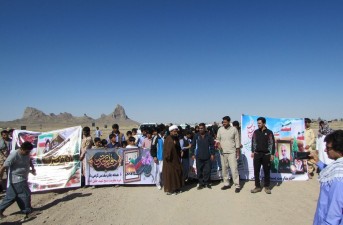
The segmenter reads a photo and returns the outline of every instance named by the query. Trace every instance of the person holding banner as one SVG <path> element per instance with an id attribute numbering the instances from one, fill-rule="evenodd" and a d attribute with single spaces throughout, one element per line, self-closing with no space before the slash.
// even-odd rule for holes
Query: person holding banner
<path id="1" fill-rule="evenodd" d="M 82 178 L 83 182 L 85 178 L 86 162 L 87 163 L 85 158 L 87 150 L 92 148 L 93 144 L 93 140 L 90 134 L 90 128 L 87 126 L 83 128 L 82 133 L 83 131 L 83 136 L 81 146 L 80 161 L 82 161 Z"/>
<path id="2" fill-rule="evenodd" d="M 3 166 L 4 163 L 8 156 L 11 151 L 12 143 L 11 139 L 9 138 L 9 134 L 7 130 L 3 130 L 2 132 L 1 130 L 0 145 L 0 167 Z M 0 192 L 4 191 L 6 188 L 5 184 L 7 183 L 2 181 L 3 185 L 0 185 Z M 0 177 L 0 180 L 6 181 L 6 177 L 8 176 L 3 176 L 5 177 Z"/>
<path id="3" fill-rule="evenodd" d="M 228 168 L 230 167 L 234 182 L 235 186 L 235 192 L 239 194 L 240 190 L 239 175 L 237 161 L 240 156 L 240 150 L 241 146 L 240 141 L 240 136 L 238 131 L 236 127 L 230 125 L 231 118 L 228 116 L 224 116 L 222 122 L 223 126 L 219 128 L 217 135 L 217 139 L 219 143 L 218 148 L 220 150 L 222 169 L 222 173 L 223 177 L 224 185 L 220 190 L 225 190 L 231 188 L 229 180 Z"/>
<path id="4" fill-rule="evenodd" d="M 135 137 L 132 137 L 132 136 L 128 138 L 128 145 L 126 145 L 126 148 L 130 148 L 128 149 L 135 148 L 139 148 L 135 145 L 136 139 L 135 141 Z"/>
<path id="5" fill-rule="evenodd" d="M 183 187 L 184 183 L 182 174 L 181 157 L 181 149 L 178 136 L 178 128 L 175 124 L 169 127 L 170 136 L 169 134 L 164 141 L 163 152 L 163 173 L 164 191 L 169 195 L 175 195 L 181 192 L 181 188 Z"/>
<path id="6" fill-rule="evenodd" d="M 253 193 L 261 192 L 262 190 L 260 183 L 260 174 L 261 166 L 263 166 L 264 176 L 264 185 L 266 194 L 271 194 L 270 185 L 270 173 L 271 163 L 274 159 L 275 149 L 275 141 L 274 137 L 273 132 L 266 127 L 266 118 L 262 117 L 257 118 L 258 129 L 254 131 L 252 138 L 251 151 L 251 156 L 253 159 L 254 170 L 255 182 L 255 188 L 250 192 Z"/>
<path id="7" fill-rule="evenodd" d="M 33 145 L 29 142 L 25 141 L 17 151 L 12 151 L 9 156 L 0 170 L 0 177 L 4 174 L 5 169 L 9 169 L 10 173 L 8 178 L 9 180 L 9 185 L 7 189 L 5 198 L 3 200 L 0 205 L 0 218 L 4 218 L 3 212 L 11 205 L 16 201 L 19 207 L 26 216 L 21 220 L 23 221 L 27 220 L 32 210 L 31 205 L 31 192 L 28 185 L 28 177 L 30 170 L 30 166 L 32 169 L 32 174 L 35 175 L 35 169 L 32 163 L 30 156 L 30 152 L 33 148 Z"/>
<path id="8" fill-rule="evenodd" d="M 115 140 L 114 142 L 114 146 L 112 147 L 124 147 L 125 149 L 125 141 L 126 143 L 125 135 L 119 131 L 119 126 L 118 124 L 114 124 L 113 123 L 112 128 L 113 129 L 109 136 L 110 141 L 111 140 L 110 135 L 114 136 Z"/>
<path id="9" fill-rule="evenodd" d="M 343 130 L 338 130 L 327 135 L 324 140 L 326 143 L 326 153 L 330 159 L 334 160 L 332 163 L 326 166 L 323 162 L 319 161 L 318 156 L 311 152 L 310 157 L 316 162 L 318 167 L 322 169 L 319 175 L 320 191 L 315 214 L 314 219 L 313 225 L 320 225 L 325 224 L 336 225 L 343 224 L 343 166 Z"/>

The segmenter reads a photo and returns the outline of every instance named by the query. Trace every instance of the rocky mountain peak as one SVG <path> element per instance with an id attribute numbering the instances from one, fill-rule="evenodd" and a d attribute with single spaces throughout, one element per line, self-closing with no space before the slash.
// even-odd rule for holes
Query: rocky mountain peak
<path id="1" fill-rule="evenodd" d="M 27 107 L 24 112 L 23 117 L 19 119 L 11 121 L 0 121 L 0 127 L 17 127 L 22 125 L 33 126 L 39 125 L 40 127 L 44 126 L 63 127 L 76 125 L 89 126 L 94 123 L 98 126 L 105 126 L 117 123 L 121 126 L 132 126 L 136 127 L 139 123 L 128 118 L 125 111 L 124 107 L 118 104 L 115 108 L 113 112 L 109 114 L 101 114 L 101 117 L 97 119 L 92 118 L 86 114 L 80 117 L 74 116 L 70 113 L 66 112 L 56 114 L 52 113 L 45 114 L 44 112 L 32 107 Z"/>
<path id="2" fill-rule="evenodd" d="M 61 113 L 57 116 L 60 118 L 64 120 L 73 119 L 74 118 L 72 114 L 71 113 L 63 112 L 65 113 Z"/>
<path id="3" fill-rule="evenodd" d="M 112 114 L 112 118 L 117 119 L 126 119 L 124 120 L 128 119 L 128 117 L 125 112 L 125 110 L 121 105 L 117 104 L 116 108 L 115 108 L 113 113 Z"/>
<path id="4" fill-rule="evenodd" d="M 24 112 L 22 119 L 38 119 L 46 116 L 46 114 L 39 110 L 35 108 L 31 107 L 27 107 Z"/>

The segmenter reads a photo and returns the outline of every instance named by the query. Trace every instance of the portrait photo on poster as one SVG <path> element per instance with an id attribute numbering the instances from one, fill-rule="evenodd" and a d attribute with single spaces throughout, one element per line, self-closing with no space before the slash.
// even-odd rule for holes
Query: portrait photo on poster
<path id="1" fill-rule="evenodd" d="M 279 159 L 279 165 L 278 169 L 279 173 L 291 173 L 291 168 L 290 170 L 291 162 L 291 141 L 285 140 L 278 140 L 277 144 L 277 148 Z"/>

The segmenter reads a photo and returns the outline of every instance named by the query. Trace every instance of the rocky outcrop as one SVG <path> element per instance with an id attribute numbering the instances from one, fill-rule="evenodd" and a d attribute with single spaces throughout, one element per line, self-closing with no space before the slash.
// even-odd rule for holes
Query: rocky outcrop
<path id="1" fill-rule="evenodd" d="M 19 122 L 23 122 L 31 124 L 38 123 L 42 124 L 51 123 L 71 123 L 73 124 L 82 123 L 80 124 L 90 122 L 94 120 L 93 118 L 89 117 L 85 114 L 81 117 L 76 117 L 72 115 L 73 114 L 67 112 L 61 113 L 57 115 L 53 113 L 48 114 L 48 115 L 37 109 L 32 107 L 27 107 L 24 112 L 22 119 L 16 120 L 14 121 Z"/>
<path id="2" fill-rule="evenodd" d="M 102 114 L 100 118 L 96 120 L 95 121 L 96 124 L 106 125 L 110 126 L 115 123 L 119 124 L 121 126 L 137 126 L 139 123 L 130 119 L 129 118 L 126 114 L 125 110 L 122 106 L 118 104 L 112 113 L 108 115 Z"/>
<path id="3" fill-rule="evenodd" d="M 46 117 L 48 116 L 41 111 L 35 108 L 31 107 L 27 107 L 24 112 L 22 119 L 40 119 Z"/>
<path id="4" fill-rule="evenodd" d="M 71 125 L 80 125 L 85 126 L 85 125 L 89 126 L 94 123 L 98 126 L 102 126 L 106 125 L 110 126 L 115 123 L 119 124 L 121 126 L 137 126 L 139 123 L 130 119 L 126 114 L 125 110 L 122 106 L 118 104 L 112 113 L 107 115 L 102 113 L 100 119 L 94 119 L 90 117 L 85 114 L 80 117 L 73 116 L 71 113 L 65 112 L 57 114 L 51 113 L 47 114 L 35 108 L 31 107 L 27 107 L 25 110 L 22 118 L 12 121 L 4 122 L 0 122 L 0 127 L 14 127 L 20 125 L 30 124 L 47 125 L 52 124 L 59 125 L 62 127 L 66 125 L 66 124 Z"/>
<path id="5" fill-rule="evenodd" d="M 125 110 L 122 106 L 118 104 L 114 110 L 114 112 L 112 114 L 112 118 L 117 119 L 129 119 L 125 112 Z"/>

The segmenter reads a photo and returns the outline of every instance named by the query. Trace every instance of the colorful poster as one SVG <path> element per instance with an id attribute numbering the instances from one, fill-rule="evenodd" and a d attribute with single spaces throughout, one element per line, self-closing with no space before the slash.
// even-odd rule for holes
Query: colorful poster
<path id="1" fill-rule="evenodd" d="M 305 144 L 304 135 L 305 130 L 304 119 L 302 118 L 270 118 L 266 117 L 266 124 L 267 128 L 273 131 L 275 139 L 275 151 L 274 160 L 271 166 L 271 180 L 275 181 L 294 180 L 307 180 L 308 178 L 306 166 L 308 161 L 304 160 L 299 160 L 295 158 L 296 152 L 303 152 Z M 253 160 L 251 157 L 251 141 L 253 133 L 258 128 L 257 123 L 257 119 L 259 116 L 242 115 L 241 139 L 243 147 L 241 157 L 242 162 L 239 166 L 239 171 L 241 179 L 245 179 L 254 180 L 254 175 Z M 262 176 L 263 178 L 263 170 L 261 170 Z"/>
<path id="2" fill-rule="evenodd" d="M 87 185 L 97 185 L 118 184 L 123 184 L 123 175 L 122 160 L 122 156 L 120 156 L 119 149 L 91 149 L 87 151 L 86 156 L 86 160 L 85 183 Z"/>
<path id="3" fill-rule="evenodd" d="M 82 130 L 80 126 L 69 128 L 47 132 L 36 132 L 20 130 L 15 130 L 13 136 L 12 149 L 18 150 L 24 141 L 28 141 L 32 143 L 34 147 L 30 154 L 31 157 L 36 170 L 36 176 L 29 174 L 29 186 L 32 192 L 65 188 L 70 187 L 81 187 L 81 176 L 80 178 L 81 171 L 79 158 L 80 154 L 81 138 Z"/>
<path id="4" fill-rule="evenodd" d="M 153 159 L 150 154 L 150 149 L 130 148 L 121 148 L 115 149 L 92 149 L 87 151 L 86 156 L 86 185 L 99 185 L 122 184 L 155 184 L 155 177 L 151 174 L 154 174 Z"/>

